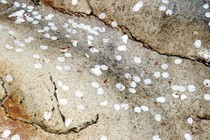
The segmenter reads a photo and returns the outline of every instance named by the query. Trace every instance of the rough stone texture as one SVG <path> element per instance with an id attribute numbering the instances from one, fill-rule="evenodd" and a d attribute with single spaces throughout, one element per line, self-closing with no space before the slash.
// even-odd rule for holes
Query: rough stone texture
<path id="1" fill-rule="evenodd" d="M 86 0 L 79 0 L 77 4 L 76 5 L 72 5 L 72 4 L 71 0 L 61 0 L 63 1 L 57 0 L 59 1 L 53 0 L 45 0 L 42 2 L 47 5 L 57 9 L 63 10 L 63 12 L 65 11 L 66 13 L 70 13 L 70 15 L 73 11 L 73 13 L 84 14 L 90 14 L 91 12 L 91 10 Z"/>
<path id="2" fill-rule="evenodd" d="M 209 0 L 205 1 L 197 0 L 190 1 L 192 0 L 173 0 L 166 4 L 161 3 L 161 0 L 157 1 L 149 0 L 142 0 L 144 5 L 138 12 L 133 12 L 132 7 L 139 1 L 133 0 L 129 0 L 125 1 L 117 0 L 113 1 L 113 0 L 100 1 L 96 0 L 87 0 L 88 6 L 85 1 L 83 4 L 87 9 L 88 11 L 90 6 L 92 12 L 89 14 L 97 17 L 101 13 L 106 13 L 106 18 L 102 21 L 111 26 L 111 21 L 117 21 L 120 30 L 128 35 L 133 40 L 141 42 L 147 47 L 156 51 L 162 54 L 178 56 L 195 60 L 203 61 L 209 63 L 210 61 L 210 56 L 209 52 L 210 46 L 209 41 L 210 32 L 208 24 L 210 21 L 204 14 L 209 11 L 205 9 L 204 10 L 203 5 L 210 2 Z M 73 8 L 64 2 L 57 0 L 53 3 L 62 3 L 64 6 L 61 7 L 60 4 L 54 4 L 53 7 L 61 8 L 60 10 L 62 11 L 69 10 L 73 12 L 80 12 L 80 10 Z M 167 9 L 171 9 L 173 12 L 172 16 L 166 15 L 165 11 L 163 12 L 159 11 L 159 6 L 165 5 Z M 202 40 L 202 48 L 198 49 L 194 47 L 194 42 L 198 39 Z M 45 2 L 48 0 L 42 0 Z"/>
<path id="3" fill-rule="evenodd" d="M 79 17 L 61 13 L 43 5 L 35 7 L 43 16 L 53 13 L 55 16 L 51 22 L 55 23 L 59 31 L 49 31 L 49 35 L 54 35 L 58 37 L 58 41 L 53 41 L 44 37 L 44 33 L 36 32 L 46 26 L 50 22 L 41 18 L 39 25 L 32 25 L 28 22 L 18 25 L 14 23 L 15 18 L 7 18 L 12 12 L 5 14 L 0 17 L 1 34 L 0 35 L 0 95 L 1 99 L 0 124 L 0 133 L 7 129 L 12 130 L 12 134 L 19 134 L 22 139 L 59 139 L 66 140 L 73 139 L 86 140 L 99 139 L 105 134 L 109 140 L 128 140 L 151 139 L 155 135 L 159 135 L 161 139 L 184 139 L 184 134 L 189 133 L 193 139 L 210 139 L 209 135 L 210 102 L 203 98 L 204 94 L 209 93 L 210 89 L 204 86 L 203 81 L 210 78 L 210 69 L 202 63 L 182 58 L 183 62 L 179 65 L 174 64 L 174 60 L 178 58 L 170 55 L 162 55 L 145 47 L 145 44 L 137 41 L 129 40 L 127 45 L 128 49 L 126 52 L 118 52 L 117 47 L 124 44 L 121 39 L 123 33 L 112 29 L 93 16 Z M 79 33 L 73 34 L 68 33 L 62 26 L 68 22 L 68 18 L 79 24 L 89 25 L 92 27 L 105 27 L 107 31 L 94 35 L 94 40 L 92 45 L 88 45 L 87 40 L 87 36 L 91 34 L 83 29 L 75 28 L 69 23 L 70 29 L 74 29 Z M 125 79 L 124 74 L 128 72 L 133 76 L 137 75 L 141 78 L 141 82 L 136 85 L 137 94 L 131 94 L 128 89 L 132 79 Z M 171 89 L 171 85 L 182 85 L 186 87 L 189 85 L 195 85 L 197 91 L 193 92 L 186 91 L 184 92 L 176 92 Z M 103 64 L 107 65 L 109 69 L 103 72 L 102 76 L 95 76 L 91 74 L 90 69 L 97 65 Z M 61 63 L 56 59 L 64 54 L 59 49 L 66 47 L 73 57 L 67 58 L 65 62 Z M 29 36 L 33 36 L 35 40 L 22 47 L 15 45 L 14 40 L 18 40 L 22 42 Z M 162 73 L 166 71 L 170 74 L 170 78 L 154 78 L 153 73 L 158 70 Z M 98 95 L 97 90 L 91 86 L 91 82 L 98 82 L 105 92 L 103 95 Z M 134 107 L 143 105 L 148 106 L 150 111 L 138 113 L 133 112 Z M 129 103 L 129 109 L 116 111 L 113 105 Z M 71 71 L 66 72 L 57 70 L 56 65 L 63 67 L 65 65 L 71 65 Z M 65 92 L 56 82 L 60 80 L 71 88 Z M 127 89 L 120 93 L 115 86 L 119 82 L 123 83 Z M 45 120 L 43 116 L 45 111 L 51 111 L 53 114 L 50 120 Z M 174 98 L 173 93 L 180 95 L 185 94 L 188 98 L 183 100 Z M 68 105 L 62 106 L 57 101 L 62 98 L 68 99 Z M 74 95 L 77 89 L 84 93 L 84 98 L 79 98 Z M 156 98 L 162 96 L 166 98 L 166 103 L 157 103 Z M 11 83 L 7 82 L 5 78 L 7 74 L 11 74 L 14 79 Z M 73 120 L 69 127 L 65 127 L 64 121 L 69 118 Z M 159 43 L 152 35 L 148 39 L 148 43 Z M 142 61 L 140 64 L 135 64 L 133 60 L 136 56 L 140 57 Z M 154 116 L 161 113 L 162 119 L 160 122 L 155 121 Z M 41 63 L 42 67 L 39 71 L 33 67 L 35 63 Z M 149 77 L 152 81 L 152 85 L 146 85 L 143 81 Z M 115 61 L 115 56 L 120 54 L 124 58 L 119 62 Z M 71 8 L 54 1 L 53 5 L 59 5 L 71 11 Z M 187 124 L 186 118 L 192 117 L 194 121 L 192 125 Z M 169 64 L 169 68 L 166 70 L 160 69 L 163 63 Z M 139 22 L 138 26 L 130 23 L 129 27 L 137 29 L 142 26 Z M 89 51 L 93 47 L 97 48 L 100 52 L 94 54 Z M 46 44 L 49 47 L 45 52 L 39 47 Z M 101 8 L 106 5 L 102 3 L 92 10 L 103 9 Z M 78 46 L 73 48 L 72 41 L 78 40 Z M 109 19 L 116 14 L 110 8 Z M 33 54 L 39 54 L 41 58 L 37 60 L 33 58 Z M 85 110 L 79 110 L 77 106 L 81 104 L 85 106 Z M 164 20 L 157 20 L 157 30 Z M 99 104 L 104 101 L 108 101 L 108 105 L 104 107 Z M 11 50 L 5 49 L 6 44 L 13 46 Z M 18 48 L 22 48 L 23 52 L 18 53 L 14 50 Z M 103 38 L 110 38 L 108 43 L 102 42 Z M 71 34 L 71 38 L 65 38 L 65 34 Z M 145 23 L 145 29 L 152 30 Z M 180 51 L 174 47 L 170 51 Z M 149 1 L 147 5 L 156 6 Z M 123 24 L 124 22 L 119 19 L 118 24 Z M 143 17 L 133 17 L 139 20 Z M 112 2 L 107 1 L 107 6 Z M 16 34 L 11 34 L 12 29 Z M 188 58 L 188 53 L 183 56 Z M 116 12 L 121 15 L 124 12 Z M 127 9 L 131 7 L 128 3 Z M 170 39 L 171 34 L 167 33 Z M 202 35 L 208 31 L 203 31 Z M 88 59 L 85 54 L 90 56 Z M 201 24 L 199 28 L 204 27 Z M 148 36 L 145 32 L 143 35 Z M 166 51 L 163 47 L 161 50 Z M 153 42 L 149 40 L 153 38 Z M 28 131 L 24 131 L 27 127 Z M 171 17 L 171 20 L 176 20 Z"/>

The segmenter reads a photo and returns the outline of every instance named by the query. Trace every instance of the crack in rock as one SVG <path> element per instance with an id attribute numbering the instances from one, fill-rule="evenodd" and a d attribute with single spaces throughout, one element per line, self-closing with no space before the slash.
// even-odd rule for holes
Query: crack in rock
<path id="1" fill-rule="evenodd" d="M 207 66 L 210 67 L 210 62 L 206 62 L 204 59 L 193 56 L 189 57 L 186 57 L 181 55 L 177 55 L 169 53 L 166 53 L 160 52 L 155 49 L 150 45 L 143 40 L 140 40 L 136 38 L 128 28 L 118 23 L 118 28 L 123 34 L 127 34 L 128 35 L 130 40 L 143 44 L 143 47 L 154 52 L 158 53 L 160 55 L 168 57 L 176 57 L 187 60 L 194 61 L 198 62 Z M 81 12 L 75 12 L 68 10 L 60 8 L 59 8 L 52 6 L 48 5 L 51 7 L 55 10 L 56 10 L 62 13 L 67 14 L 74 16 L 81 17 L 88 17 L 92 16 L 94 17 L 105 24 L 107 26 L 113 29 L 108 23 L 100 19 L 94 12 L 94 10 L 92 6 L 91 5 L 89 0 L 87 0 L 87 3 L 89 7 L 91 10 L 90 14 L 88 14 Z M 111 21 L 113 21 L 110 18 L 108 19 Z M 47 5 L 49 4 L 44 3 Z"/>
<path id="2" fill-rule="evenodd" d="M 8 92 L 5 86 L 5 84 L 4 80 L 0 77 L 0 81 L 2 81 L 2 85 L 1 85 L 4 90 L 5 94 L 5 95 L 1 101 L 0 103 L 1 103 L 0 107 L 1 107 L 3 111 L 6 115 L 5 116 L 11 120 L 16 121 L 18 121 L 27 124 L 31 125 L 37 129 L 41 129 L 46 132 L 49 133 L 60 135 L 63 135 L 68 134 L 74 132 L 74 133 L 78 133 L 82 130 L 88 127 L 89 126 L 97 123 L 99 119 L 99 114 L 96 115 L 95 119 L 89 120 L 86 121 L 76 126 L 72 127 L 71 128 L 64 131 L 56 130 L 51 129 L 46 126 L 42 123 L 41 123 L 34 121 L 28 121 L 24 119 L 16 118 L 12 118 L 14 117 L 9 116 L 7 108 L 2 104 L 6 101 L 6 100 L 8 96 Z M 57 87 L 54 81 L 52 76 L 50 76 L 50 79 L 54 86 L 54 95 L 57 102 L 57 104 L 58 110 L 61 116 L 63 122 L 65 123 L 65 116 L 64 116 L 59 108 L 57 93 Z"/>
<path id="3" fill-rule="evenodd" d="M 4 95 L 2 99 L 0 101 L 1 106 L 2 105 L 8 96 L 8 92 L 5 86 L 5 82 L 4 82 L 3 78 L 0 77 L 0 81 L 2 81 L 2 85 L 1 85 L 4 90 Z"/>
<path id="4" fill-rule="evenodd" d="M 65 123 L 65 119 L 66 120 L 64 115 L 62 113 L 60 109 L 59 101 L 58 100 L 58 96 L 56 90 L 57 92 L 57 87 L 55 81 L 54 83 L 53 78 L 50 74 L 50 80 L 53 84 L 54 88 L 54 96 L 56 100 L 57 103 L 57 107 L 60 115 L 62 119 L 63 123 Z"/>
<path id="5" fill-rule="evenodd" d="M 99 114 L 97 114 L 95 118 L 95 120 L 87 121 L 77 126 L 70 129 L 69 131 L 71 132 L 72 131 L 76 133 L 77 133 L 91 125 L 96 124 L 98 122 L 99 118 Z"/>
<path id="6" fill-rule="evenodd" d="M 99 118 L 99 114 L 96 115 L 95 119 L 93 119 L 89 121 L 84 122 L 67 130 L 62 132 L 61 131 L 51 130 L 50 130 L 45 126 L 36 122 L 23 120 L 18 118 L 12 118 L 12 117 L 8 115 L 7 111 L 6 111 L 4 107 L 3 110 L 5 113 L 7 118 L 13 121 L 17 121 L 22 123 L 32 125 L 37 131 L 37 129 L 41 129 L 46 132 L 49 133 L 55 134 L 58 135 L 67 135 L 73 132 L 76 133 L 78 133 L 89 126 L 94 124 L 98 123 Z M 1 107 L 3 107 L 2 105 Z"/>
<path id="7" fill-rule="evenodd" d="M 197 115 L 197 119 L 198 117 L 201 121 L 202 120 L 210 121 L 210 115 L 205 114 L 202 116 Z"/>

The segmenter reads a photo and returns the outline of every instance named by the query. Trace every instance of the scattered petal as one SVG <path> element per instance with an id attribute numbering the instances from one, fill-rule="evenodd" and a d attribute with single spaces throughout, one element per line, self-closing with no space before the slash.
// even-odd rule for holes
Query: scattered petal
<path id="1" fill-rule="evenodd" d="M 67 127 L 72 123 L 72 119 L 66 119 L 65 122 L 65 127 Z"/>
<path id="2" fill-rule="evenodd" d="M 155 120 L 159 122 L 160 120 L 161 122 L 161 115 L 160 114 L 156 114 L 155 116 Z"/>
<path id="3" fill-rule="evenodd" d="M 144 2 L 140 1 L 138 2 L 133 6 L 132 10 L 135 12 L 139 11 L 142 6 L 143 8 L 143 3 Z"/>

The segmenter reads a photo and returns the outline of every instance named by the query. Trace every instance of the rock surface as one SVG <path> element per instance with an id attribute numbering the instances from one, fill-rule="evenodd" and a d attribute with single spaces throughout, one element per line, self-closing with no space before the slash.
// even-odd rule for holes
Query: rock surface
<path id="1" fill-rule="evenodd" d="M 90 139 L 113 140 L 164 139 L 199 139 L 210 139 L 210 98 L 210 72 L 209 67 L 204 64 L 207 60 L 202 59 L 203 63 L 191 59 L 198 58 L 197 50 L 208 51 L 208 47 L 204 47 L 195 49 L 192 34 L 193 30 L 197 30 L 202 39 L 202 44 L 207 46 L 209 42 L 209 30 L 202 20 L 198 18 L 194 23 L 192 19 L 199 17 L 203 13 L 191 10 L 192 17 L 184 19 L 187 15 L 181 10 L 174 11 L 171 17 L 165 17 L 164 13 L 158 11 L 158 3 L 150 1 L 144 2 L 144 6 L 139 11 L 136 16 L 132 14 L 131 9 L 136 2 L 130 1 L 126 4 L 116 1 L 79 1 L 74 7 L 71 2 L 63 1 L 45 0 L 37 5 L 30 1 L 25 2 L 26 6 L 19 0 L 22 7 L 12 7 L 4 8 L 7 4 L 1 4 L 0 29 L 0 101 L 1 105 L 0 116 L 0 133 L 5 131 L 10 129 L 11 133 L 7 138 L 18 136 L 22 139 L 61 139 L 65 140 L 74 139 L 85 140 Z M 107 25 L 113 20 L 117 20 L 119 30 L 114 29 Z M 182 6 L 179 2 L 170 2 L 171 6 L 176 5 L 178 9 L 190 2 L 186 0 Z M 107 16 L 103 21 L 96 16 L 105 11 Z M 196 1 L 191 3 L 196 7 L 204 3 Z M 125 30 L 127 34 L 132 38 L 127 40 Z M 183 31 L 183 38 L 177 37 Z M 156 20 L 152 18 L 151 13 L 155 14 Z M 176 46 L 176 41 L 180 42 L 180 47 Z M 149 5 L 154 8 L 147 9 Z M 193 24 L 186 27 L 189 22 Z M 26 10 L 21 14 L 21 9 Z M 150 28 L 151 23 L 154 28 Z M 175 30 L 173 26 L 178 26 Z M 145 19 L 144 23 L 141 19 Z"/>

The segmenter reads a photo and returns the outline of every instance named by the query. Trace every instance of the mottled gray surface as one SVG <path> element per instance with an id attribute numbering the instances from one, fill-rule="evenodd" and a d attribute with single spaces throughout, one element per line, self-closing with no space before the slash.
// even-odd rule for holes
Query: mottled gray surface
<path id="1" fill-rule="evenodd" d="M 1 106 L 3 111 L 0 112 L 0 133 L 7 129 L 12 130 L 12 135 L 18 133 L 22 139 L 68 139 L 96 140 L 101 139 L 104 135 L 109 140 L 127 140 L 152 139 L 157 134 L 162 140 L 175 139 L 184 139 L 186 133 L 189 133 L 193 139 L 201 139 L 205 140 L 210 138 L 209 130 L 210 102 L 204 99 L 204 95 L 209 94 L 210 89 L 204 85 L 204 79 L 210 79 L 210 71 L 208 67 L 199 62 L 181 58 L 182 64 L 175 64 L 174 61 L 179 58 L 168 55 L 162 55 L 144 47 L 146 45 L 129 39 L 127 44 L 123 43 L 121 38 L 122 32 L 112 29 L 93 16 L 79 17 L 60 13 L 43 5 L 34 8 L 44 16 L 52 12 L 55 16 L 51 21 L 47 21 L 42 18 L 37 26 L 27 22 L 18 25 L 14 23 L 15 18 L 8 18 L 9 13 L 0 17 L 1 32 L 0 37 L 1 46 L 0 49 L 0 86 L 0 95 L 8 95 L 5 99 L 1 96 Z M 73 19 L 75 23 L 82 25 L 90 25 L 90 27 L 105 27 L 106 32 L 102 32 L 98 31 L 99 35 L 94 35 L 83 29 L 79 28 L 75 28 L 73 24 L 69 24 L 69 28 L 76 30 L 76 34 L 68 33 L 62 26 L 66 23 L 68 23 L 68 19 Z M 54 22 L 58 30 L 56 31 L 48 31 L 49 35 L 58 37 L 58 40 L 54 41 L 44 37 L 44 33 L 38 33 L 38 29 L 42 29 L 50 22 Z M 129 93 L 129 88 L 133 78 L 126 79 L 124 74 L 129 72 L 132 76 L 137 76 L 142 79 L 137 85 L 135 94 Z M 108 66 L 108 70 L 104 71 L 101 76 L 96 76 L 91 73 L 91 69 L 96 65 L 104 65 Z M 191 93 L 188 89 L 182 92 L 171 90 L 171 85 L 178 85 L 186 88 L 190 85 L 195 85 L 195 91 Z M 35 40 L 22 47 L 15 45 L 14 40 L 18 40 L 22 42 L 31 35 Z M 65 47 L 72 56 L 61 63 L 56 59 L 65 55 L 60 51 Z M 97 90 L 91 86 L 91 82 L 97 82 L 104 91 L 103 95 L 97 94 Z M 138 106 L 147 106 L 149 111 L 137 113 L 133 109 Z M 124 102 L 130 106 L 126 111 L 121 108 L 118 112 L 115 108 L 116 104 L 122 105 Z M 126 88 L 123 92 L 119 92 L 116 88 L 116 83 L 122 83 Z M 169 74 L 168 79 L 161 76 L 159 78 L 153 77 L 156 70 L 162 74 Z M 56 66 L 63 67 L 68 64 L 72 69 L 69 71 L 59 71 Z M 69 90 L 65 91 L 56 83 L 61 80 L 64 85 L 69 86 Z M 44 113 L 47 111 L 51 111 L 52 115 L 50 120 L 44 120 Z M 61 98 L 67 99 L 68 104 L 64 106 L 58 103 Z M 126 52 L 120 52 L 117 48 L 121 45 L 127 46 Z M 85 94 L 82 98 L 75 96 L 75 92 L 79 90 Z M 88 45 L 87 38 L 88 34 L 94 37 L 91 45 Z M 67 127 L 65 127 L 64 121 L 68 119 L 73 119 L 72 123 Z M 157 97 L 165 97 L 166 103 L 157 102 Z M 160 114 L 162 118 L 161 122 L 156 121 L 154 117 L 156 114 Z M 33 65 L 37 63 L 43 64 L 40 70 L 35 69 Z M 9 83 L 6 79 L 7 75 L 13 75 L 13 81 Z M 135 64 L 134 57 L 141 57 L 141 63 Z M 145 79 L 151 79 L 152 83 L 148 86 L 144 82 Z M 143 26 L 139 23 L 138 26 L 130 24 L 132 28 L 138 29 Z M 115 58 L 116 55 L 122 55 L 122 60 L 118 62 Z M 97 53 L 91 53 L 91 48 L 96 48 L 100 51 Z M 151 43 L 157 43 L 159 42 L 150 35 Z M 39 47 L 42 45 L 47 45 L 48 49 L 44 51 Z M 173 42 L 173 40 L 168 39 L 163 36 L 164 42 L 170 44 L 169 40 Z M 193 120 L 192 125 L 186 122 L 190 116 Z M 9 50 L 5 48 L 7 44 L 13 46 L 13 49 Z M 160 66 L 167 63 L 168 68 L 164 70 Z M 106 101 L 108 102 L 107 106 L 103 107 L 100 103 Z M 77 105 L 82 105 L 86 108 L 80 111 Z M 79 42 L 76 48 L 72 44 L 75 40 Z M 37 54 L 41 57 L 38 59 L 33 58 L 33 54 Z M 108 44 L 103 42 L 103 38 L 109 38 Z M 17 48 L 22 48 L 23 52 L 16 52 Z M 29 128 L 29 132 L 24 131 L 23 127 Z M 145 22 L 145 29 L 151 30 Z M 172 51 L 179 51 L 179 49 L 173 47 Z M 70 35 L 70 39 L 65 37 L 66 33 Z M 166 20 L 162 20 L 156 24 L 161 24 Z M 102 8 L 99 7 L 93 9 L 97 11 Z M 174 98 L 173 94 L 176 94 L 178 98 Z M 181 99 L 184 94 L 187 98 Z M 110 12 L 110 16 L 116 16 Z M 138 21 L 142 17 L 136 17 Z M 188 54 L 182 55 L 187 58 Z M 79 1 L 78 6 L 82 6 Z M 121 14 L 124 12 L 115 12 Z M 154 2 L 151 6 L 155 6 Z M 11 30 L 15 32 L 14 35 Z"/>

